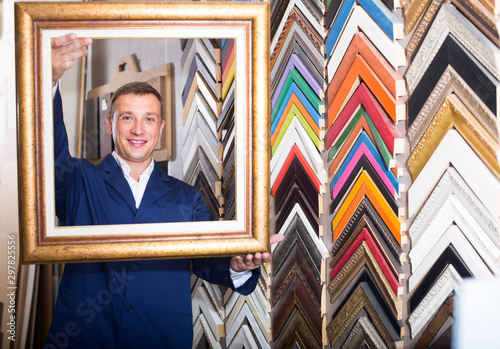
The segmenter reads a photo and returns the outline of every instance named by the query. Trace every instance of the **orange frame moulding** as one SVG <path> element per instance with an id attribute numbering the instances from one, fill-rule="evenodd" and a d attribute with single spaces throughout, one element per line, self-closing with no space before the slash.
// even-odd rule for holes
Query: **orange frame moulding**
<path id="1" fill-rule="evenodd" d="M 394 122 L 405 119 L 405 103 L 401 98 L 392 96 L 391 94 L 368 64 L 364 58 L 358 55 L 351 66 L 348 72 L 345 76 L 338 90 L 332 92 L 328 91 L 328 95 L 334 97 L 328 100 L 329 105 L 328 110 L 328 125 L 331 126 L 354 90 L 357 85 L 364 81 L 386 112 Z"/>
<path id="2" fill-rule="evenodd" d="M 395 98 L 406 94 L 406 89 L 403 76 L 391 66 L 377 49 L 366 36 L 363 32 L 358 32 L 353 38 L 350 45 L 347 50 L 330 83 L 328 89 L 328 101 L 332 100 L 333 96 L 340 86 L 344 78 L 353 62 L 358 55 L 362 56 L 376 74 L 383 84 Z"/>
<path id="3" fill-rule="evenodd" d="M 399 244 L 401 244 L 401 224 L 399 219 L 390 207 L 366 171 L 363 171 L 344 201 L 335 214 L 332 222 L 333 240 L 335 241 L 338 237 L 356 209 L 356 208 L 365 195 L 370 201 Z"/>

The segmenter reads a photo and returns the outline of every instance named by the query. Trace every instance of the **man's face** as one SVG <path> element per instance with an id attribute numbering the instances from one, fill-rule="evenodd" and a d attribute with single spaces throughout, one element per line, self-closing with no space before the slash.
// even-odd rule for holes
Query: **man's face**
<path id="1" fill-rule="evenodd" d="M 125 160 L 131 166 L 134 164 L 139 164 L 147 166 L 152 159 L 153 151 L 162 133 L 164 122 L 161 118 L 161 105 L 157 98 L 151 94 L 144 95 L 126 94 L 121 96 L 115 101 L 114 114 L 106 118 L 108 133 L 113 135 L 115 149 L 119 156 Z"/>

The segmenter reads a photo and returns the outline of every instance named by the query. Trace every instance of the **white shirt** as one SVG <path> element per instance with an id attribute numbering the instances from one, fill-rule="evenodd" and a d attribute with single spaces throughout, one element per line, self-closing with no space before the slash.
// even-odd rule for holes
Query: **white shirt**
<path id="1" fill-rule="evenodd" d="M 154 167 L 154 163 L 153 158 L 147 168 L 142 172 L 139 178 L 139 182 L 130 176 L 131 171 L 130 166 L 113 150 L 112 154 L 122 171 L 129 185 L 135 200 L 136 208 L 139 208 L 140 204 L 146 188 L 148 182 Z"/>

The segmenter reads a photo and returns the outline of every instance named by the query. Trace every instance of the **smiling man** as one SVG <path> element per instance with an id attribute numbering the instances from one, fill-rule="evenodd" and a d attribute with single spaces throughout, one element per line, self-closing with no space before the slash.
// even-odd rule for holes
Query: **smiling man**
<path id="1" fill-rule="evenodd" d="M 112 135 L 117 154 L 130 166 L 132 178 L 138 181 L 140 175 L 147 167 L 151 161 L 155 147 L 161 137 L 165 122 L 162 117 L 163 105 L 162 107 L 161 97 L 156 90 L 146 83 L 135 82 L 123 86 L 114 93 L 111 101 L 110 114 L 106 119 L 108 133 Z"/>
<path id="2" fill-rule="evenodd" d="M 52 58 L 54 90 L 54 153 L 56 200 L 56 213 L 62 225 L 86 225 L 205 221 L 213 219 L 198 190 L 166 174 L 153 160 L 153 150 L 161 137 L 164 126 L 162 100 L 157 91 L 146 83 L 138 82 L 125 85 L 113 94 L 106 130 L 113 136 L 115 151 L 107 155 L 97 166 L 86 160 L 70 157 L 62 112 L 62 102 L 57 83 L 63 72 L 73 66 L 73 60 L 86 54 L 85 46 L 91 43 L 91 39 L 77 39 L 73 33 L 53 40 Z M 259 267 L 271 259 L 269 252 L 224 258 L 208 258 L 80 263 L 66 264 L 59 289 L 51 327 L 44 348 L 191 348 L 193 336 L 190 284 L 192 272 L 207 281 L 231 288 L 242 294 L 250 294 L 259 280 Z M 280 241 L 284 236 L 278 234 L 271 237 L 271 243 Z"/>

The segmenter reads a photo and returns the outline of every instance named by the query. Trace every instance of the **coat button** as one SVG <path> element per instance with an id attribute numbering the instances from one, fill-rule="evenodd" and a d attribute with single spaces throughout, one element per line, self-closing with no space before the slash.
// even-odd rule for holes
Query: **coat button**
<path id="1" fill-rule="evenodd" d="M 131 266 L 131 269 L 135 271 L 138 270 L 138 264 L 137 263 L 133 263 Z"/>
<path id="2" fill-rule="evenodd" d="M 131 305 L 127 305 L 126 310 L 126 311 L 130 313 L 131 311 L 132 313 L 133 307 L 132 305 Z"/>

